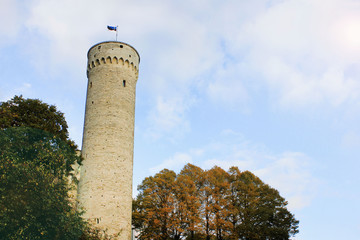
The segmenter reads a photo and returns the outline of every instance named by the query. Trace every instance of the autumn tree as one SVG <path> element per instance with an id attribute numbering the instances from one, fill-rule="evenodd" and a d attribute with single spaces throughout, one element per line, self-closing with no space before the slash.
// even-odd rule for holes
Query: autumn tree
<path id="1" fill-rule="evenodd" d="M 209 240 L 210 240 L 212 235 L 211 227 L 212 209 L 213 200 L 212 193 L 212 184 L 210 181 L 210 177 L 207 175 L 211 174 L 207 171 L 203 174 L 204 182 L 203 186 L 201 190 L 200 200 L 202 204 L 201 213 L 203 221 L 204 235 L 205 233 L 206 238 L 204 239 Z"/>
<path id="2" fill-rule="evenodd" d="M 184 232 L 184 236 L 191 240 L 199 239 L 202 230 L 201 223 L 202 222 L 201 215 L 202 202 L 201 201 L 200 194 L 203 184 L 203 178 L 204 171 L 200 168 L 191 164 L 187 164 L 183 169 L 177 176 L 175 184 L 175 198 L 178 204 L 178 208 L 177 210 L 182 219 L 181 223 L 183 224 L 181 228 Z"/>
<path id="3" fill-rule="evenodd" d="M 214 231 L 216 239 L 222 240 L 228 235 L 228 231 L 230 224 L 228 221 L 228 217 L 229 213 L 228 208 L 228 202 L 226 196 L 230 195 L 229 194 L 229 180 L 228 173 L 219 167 L 216 166 L 206 172 L 207 185 L 206 190 L 210 196 L 210 200 L 208 204 L 208 215 L 209 221 L 208 225 L 210 230 Z M 207 238 L 209 240 L 209 234 Z"/>
<path id="4" fill-rule="evenodd" d="M 138 188 L 140 193 L 134 202 L 133 219 L 133 224 L 140 232 L 140 239 L 181 239 L 228 240 L 232 239 L 253 240 L 284 240 L 298 233 L 298 222 L 286 208 L 287 202 L 280 196 L 279 192 L 263 182 L 249 171 L 242 172 L 236 167 L 230 168 L 228 172 L 216 166 L 210 170 L 204 171 L 200 168 L 188 163 L 181 172 L 177 175 L 172 171 L 166 169 L 152 177 L 146 178 Z"/>
<path id="5" fill-rule="evenodd" d="M 137 227 L 141 232 L 140 239 L 152 239 L 156 240 L 179 239 L 182 232 L 178 226 L 179 222 L 174 217 L 176 213 L 174 192 L 176 173 L 170 170 L 164 169 L 153 177 L 148 177 L 143 180 L 142 184 L 138 186 L 139 194 L 133 205 L 133 225 Z"/>
<path id="6" fill-rule="evenodd" d="M 231 167 L 228 172 L 229 182 L 229 191 L 227 197 L 226 195 L 227 203 L 227 208 L 229 212 L 228 216 L 228 220 L 231 225 L 230 230 L 230 234 L 229 239 L 234 240 L 238 240 L 237 227 L 240 224 L 242 215 L 242 202 L 240 199 L 241 186 L 240 185 L 239 178 L 241 174 L 240 170 L 236 167 Z"/>

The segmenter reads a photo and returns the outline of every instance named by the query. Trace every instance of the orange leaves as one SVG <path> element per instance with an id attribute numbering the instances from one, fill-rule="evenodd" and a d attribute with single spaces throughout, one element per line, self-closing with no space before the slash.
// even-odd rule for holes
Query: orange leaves
<path id="1" fill-rule="evenodd" d="M 153 177 L 146 178 L 138 188 L 140 193 L 137 199 L 134 203 L 133 225 L 145 229 L 141 232 L 141 236 L 146 239 L 148 238 L 155 239 L 166 239 L 166 237 L 174 227 L 174 219 L 173 214 L 175 210 L 174 197 L 172 193 L 176 176 L 175 172 L 164 169 Z"/>
<path id="2" fill-rule="evenodd" d="M 265 184 L 257 177 L 248 171 L 241 172 L 237 167 L 230 168 L 228 172 L 216 166 L 209 170 L 205 171 L 191 164 L 187 164 L 177 176 L 173 171 L 165 169 L 153 177 L 146 178 L 138 188 L 140 193 L 134 202 L 133 215 L 133 224 L 140 232 L 140 239 L 230 239 L 286 239 L 297 232 L 297 226 L 298 222 L 286 208 L 286 201 L 279 195 L 278 191 Z"/>

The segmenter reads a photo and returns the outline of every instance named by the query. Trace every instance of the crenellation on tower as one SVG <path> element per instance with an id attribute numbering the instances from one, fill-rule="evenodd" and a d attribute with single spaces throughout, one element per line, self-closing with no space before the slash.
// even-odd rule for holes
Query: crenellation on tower
<path id="1" fill-rule="evenodd" d="M 103 42 L 93 46 L 89 51 L 88 54 L 88 62 L 90 63 L 95 62 L 98 60 L 102 62 L 103 64 L 110 63 L 114 63 L 111 61 L 115 58 L 118 59 L 128 63 L 129 65 L 133 64 L 136 69 L 138 69 L 138 65 L 140 61 L 140 58 L 138 52 L 131 46 L 127 44 L 119 42 Z M 102 48 L 101 44 L 107 44 L 106 49 Z M 118 46 L 123 46 L 122 48 Z"/>
<path id="2" fill-rule="evenodd" d="M 124 59 L 120 57 L 118 61 L 118 59 L 115 55 L 112 60 L 110 56 L 108 56 L 105 61 L 105 58 L 101 58 L 101 62 L 99 59 L 95 59 L 95 60 L 88 64 L 88 68 L 87 71 L 90 71 L 91 69 L 96 67 L 102 64 L 119 64 L 124 65 L 127 67 L 129 67 L 138 74 L 138 67 L 132 62 L 129 63 L 129 60 L 125 60 L 124 62 Z"/>
<path id="3" fill-rule="evenodd" d="M 92 219 L 96 226 L 102 229 L 107 229 L 110 234 L 120 233 L 120 239 L 130 239 L 131 233 L 132 180 L 133 162 L 134 134 L 135 99 L 136 87 L 140 58 L 138 52 L 131 46 L 125 43 L 109 41 L 97 44 L 90 48 L 88 55 L 87 75 L 88 79 L 82 154 L 84 158 L 79 185 L 79 205 L 85 209 L 85 218 Z"/>

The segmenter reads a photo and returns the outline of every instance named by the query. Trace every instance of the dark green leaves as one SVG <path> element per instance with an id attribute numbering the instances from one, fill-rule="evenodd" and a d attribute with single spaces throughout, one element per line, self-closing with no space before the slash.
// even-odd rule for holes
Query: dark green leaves
<path id="1" fill-rule="evenodd" d="M 74 150 L 66 143 L 52 134 L 42 130 L 25 127 L 14 127 L 0 130 L 0 220 L 0 235 L 5 239 L 78 239 L 82 233 L 82 229 L 85 224 L 71 204 L 68 193 L 71 187 L 69 177 L 71 174 L 71 164 L 80 161 Z"/>
<path id="2" fill-rule="evenodd" d="M 14 98 L 6 102 L 0 103 L 0 129 L 5 129 L 7 128 L 24 126 L 36 129 L 41 129 L 47 132 L 51 133 L 65 142 L 66 142 L 74 149 L 78 148 L 73 141 L 68 138 L 68 127 L 63 113 L 57 110 L 55 106 L 46 104 L 41 101 L 37 99 L 25 99 L 21 96 L 15 96 Z"/>

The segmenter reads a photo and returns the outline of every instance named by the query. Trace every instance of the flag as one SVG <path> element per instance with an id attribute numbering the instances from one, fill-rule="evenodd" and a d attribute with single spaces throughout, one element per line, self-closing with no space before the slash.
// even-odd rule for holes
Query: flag
<path id="1" fill-rule="evenodd" d="M 113 31 L 117 31 L 117 27 L 113 26 L 107 26 L 108 30 Z"/>

